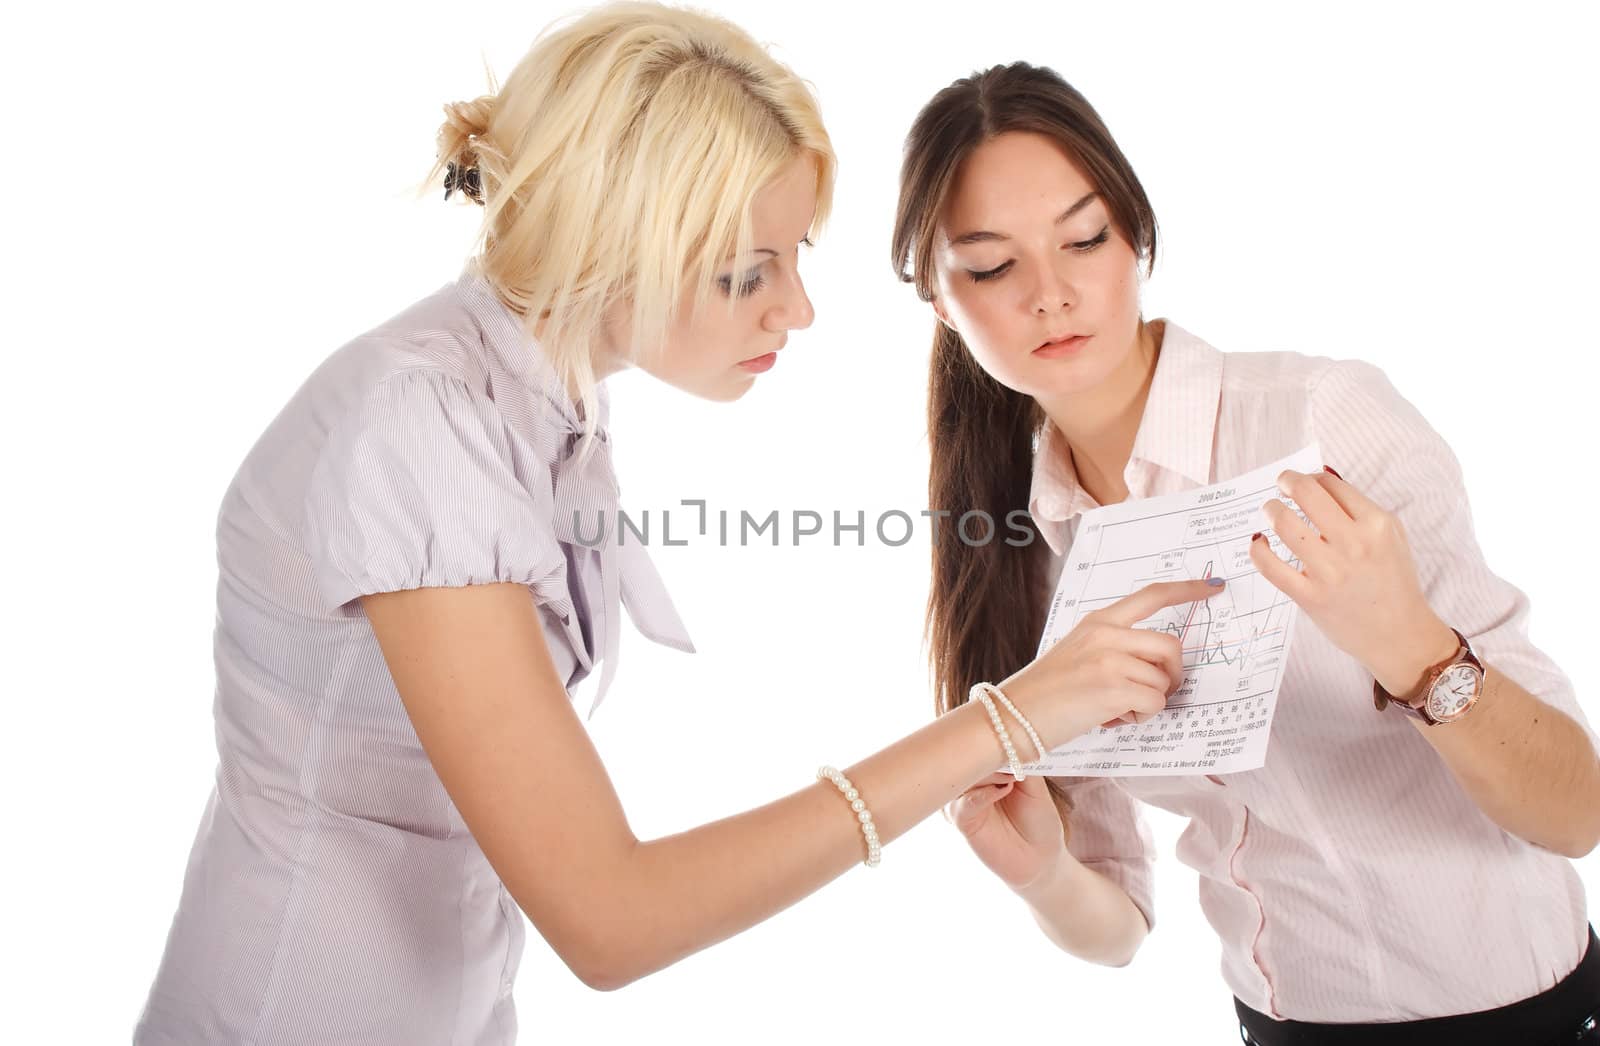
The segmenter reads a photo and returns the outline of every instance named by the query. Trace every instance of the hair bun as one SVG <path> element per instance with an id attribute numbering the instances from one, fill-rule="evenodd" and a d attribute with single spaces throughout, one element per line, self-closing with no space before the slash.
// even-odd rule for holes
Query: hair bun
<path id="1" fill-rule="evenodd" d="M 485 95 L 471 101 L 447 103 L 443 108 L 446 115 L 446 121 L 441 130 L 441 134 L 452 130 L 463 138 L 482 135 L 487 131 L 494 112 L 496 98 L 492 95 Z"/>
<path id="2" fill-rule="evenodd" d="M 446 117 L 437 134 L 437 157 L 446 167 L 446 199 L 457 190 L 478 202 L 483 203 L 482 182 L 478 167 L 478 150 L 474 141 L 486 134 L 495 109 L 496 98 L 491 94 L 470 101 L 448 103 L 442 107 Z"/>

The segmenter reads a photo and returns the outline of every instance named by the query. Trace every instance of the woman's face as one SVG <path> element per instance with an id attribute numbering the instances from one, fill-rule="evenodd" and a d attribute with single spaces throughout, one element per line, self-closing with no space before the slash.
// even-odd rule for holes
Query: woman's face
<path id="1" fill-rule="evenodd" d="M 816 166 L 808 155 L 797 156 L 757 194 L 752 204 L 753 250 L 748 254 L 728 259 L 717 277 L 710 299 L 695 309 L 694 288 L 685 288 L 677 318 L 658 352 L 639 352 L 636 365 L 664 382 L 709 400 L 730 401 L 739 398 L 751 387 L 757 375 L 772 367 L 789 331 L 810 326 L 814 313 L 797 268 L 799 247 L 811 226 L 816 208 Z"/>
<path id="2" fill-rule="evenodd" d="M 1068 153 L 1051 138 L 1031 132 L 1006 132 L 980 145 L 964 162 L 947 199 L 933 253 L 936 295 L 932 305 L 940 320 L 956 330 L 984 370 L 1007 387 L 1042 400 L 1069 397 L 1093 388 L 1133 358 L 1139 319 L 1138 253 L 1111 222 L 1109 209 Z"/>

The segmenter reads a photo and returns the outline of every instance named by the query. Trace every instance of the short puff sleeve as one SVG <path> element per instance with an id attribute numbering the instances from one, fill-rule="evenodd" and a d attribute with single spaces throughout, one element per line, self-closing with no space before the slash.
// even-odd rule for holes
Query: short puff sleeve
<path id="1" fill-rule="evenodd" d="M 309 479 L 304 525 L 319 596 L 329 610 L 341 608 L 361 595 L 426 587 L 450 587 L 512 581 L 533 587 L 538 603 L 566 603 L 566 559 L 553 530 L 554 509 L 548 469 L 513 439 L 494 403 L 451 374 L 419 368 L 387 376 L 375 386 L 353 412 L 334 427 Z"/>

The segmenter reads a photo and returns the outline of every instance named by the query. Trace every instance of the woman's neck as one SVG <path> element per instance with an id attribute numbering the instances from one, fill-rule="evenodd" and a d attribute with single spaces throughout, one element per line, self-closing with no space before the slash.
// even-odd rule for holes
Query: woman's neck
<path id="1" fill-rule="evenodd" d="M 590 357 L 593 379 L 596 385 L 612 375 L 628 368 L 631 364 L 616 351 L 612 343 L 610 327 L 605 330 L 604 344 L 591 350 Z M 581 418 L 581 396 L 575 379 L 567 379 L 565 392 Z M 531 333 L 536 341 L 543 340 L 548 314 L 544 312 L 534 323 Z"/>
<path id="2" fill-rule="evenodd" d="M 1039 401 L 1049 420 L 1061 433 L 1069 449 L 1078 482 L 1100 506 L 1120 502 L 1129 495 L 1124 476 L 1143 415 L 1164 333 L 1163 321 L 1140 322 L 1132 350 L 1124 355 L 1124 363 L 1097 386 L 1072 396 Z"/>

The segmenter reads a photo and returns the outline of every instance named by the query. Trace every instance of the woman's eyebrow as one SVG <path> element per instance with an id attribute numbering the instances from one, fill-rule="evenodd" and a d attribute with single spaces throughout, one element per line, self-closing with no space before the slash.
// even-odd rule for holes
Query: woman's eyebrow
<path id="1" fill-rule="evenodd" d="M 780 252 L 767 248 L 757 248 L 748 253 L 757 254 L 764 254 L 770 257 L 778 257 Z M 727 267 L 744 255 L 734 255 L 725 260 L 724 265 Z"/>
<path id="2" fill-rule="evenodd" d="M 1004 234 L 985 230 L 980 230 L 962 234 L 949 240 L 952 247 L 981 242 L 1010 240 L 1010 237 Z M 1088 204 L 1098 195 L 1096 191 L 1091 191 L 1071 205 L 1055 219 L 1055 225 L 1064 222 Z"/>

